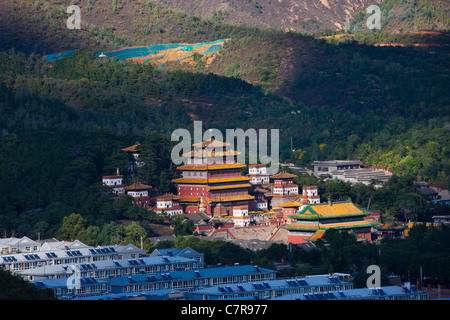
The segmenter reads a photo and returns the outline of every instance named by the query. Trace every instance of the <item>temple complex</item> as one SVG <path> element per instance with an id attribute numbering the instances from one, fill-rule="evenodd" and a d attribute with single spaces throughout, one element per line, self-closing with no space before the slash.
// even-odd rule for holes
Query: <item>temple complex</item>
<path id="1" fill-rule="evenodd" d="M 371 214 L 369 212 L 360 210 L 351 201 L 332 203 L 330 200 L 328 203 L 318 204 L 308 204 L 296 213 L 288 216 L 296 221 L 283 227 L 289 231 L 288 238 L 288 243 L 305 243 L 308 241 L 314 241 L 322 237 L 327 229 L 337 229 L 352 232 L 360 239 L 371 240 L 371 228 L 379 223 L 366 220 L 363 218 Z"/>
<path id="2" fill-rule="evenodd" d="M 247 165 L 239 163 L 235 160 L 240 153 L 230 148 L 230 144 L 213 139 L 192 144 L 192 149 L 182 154 L 183 164 L 177 167 L 181 177 L 172 180 L 176 188 L 176 194 L 170 193 L 155 197 L 149 194 L 151 186 L 136 182 L 127 187 L 123 182 L 124 176 L 117 171 L 116 176 L 103 176 L 103 183 L 112 188 L 116 194 L 126 194 L 134 198 L 137 205 L 146 207 L 160 214 L 171 216 L 182 214 L 194 216 L 201 215 L 203 223 L 201 227 L 212 234 L 225 230 L 227 239 L 242 228 L 241 237 L 252 237 L 267 241 L 276 239 L 295 244 L 313 242 L 321 238 L 327 229 L 336 229 L 354 233 L 358 239 L 372 240 L 372 232 L 378 224 L 372 217 L 372 213 L 359 209 L 351 202 L 321 203 L 318 186 L 304 186 L 300 187 L 294 183 L 295 174 L 282 171 L 273 175 L 268 174 L 266 165 L 262 164 Z M 140 143 L 121 150 L 131 153 L 135 162 L 143 164 L 139 157 L 142 150 Z M 392 233 L 392 228 L 378 228 L 379 233 Z M 219 221 L 227 222 L 226 227 L 216 227 Z M 259 232 L 263 226 L 266 233 Z"/>

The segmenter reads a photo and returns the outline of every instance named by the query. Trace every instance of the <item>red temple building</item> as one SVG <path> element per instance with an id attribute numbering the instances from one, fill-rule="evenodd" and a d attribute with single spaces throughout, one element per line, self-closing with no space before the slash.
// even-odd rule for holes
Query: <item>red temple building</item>
<path id="1" fill-rule="evenodd" d="M 228 149 L 228 144 L 215 140 L 207 140 L 193 145 L 195 149 L 190 152 L 183 155 L 183 157 L 187 157 L 188 164 L 182 165 L 176 168 L 182 172 L 182 177 L 173 180 L 177 187 L 177 193 L 180 198 L 180 204 L 185 206 L 185 213 L 192 213 L 200 211 L 201 206 L 204 206 L 205 213 L 210 216 L 225 217 L 233 217 L 237 225 L 247 225 L 249 221 L 248 212 L 249 201 L 254 200 L 254 196 L 249 194 L 249 190 L 251 186 L 249 182 L 250 178 L 241 175 L 241 170 L 247 165 L 234 162 L 230 163 L 226 163 L 226 157 L 231 155 L 234 158 L 238 154 L 236 151 Z M 207 147 L 215 146 L 223 147 L 223 150 L 217 152 L 213 149 L 208 149 Z"/>

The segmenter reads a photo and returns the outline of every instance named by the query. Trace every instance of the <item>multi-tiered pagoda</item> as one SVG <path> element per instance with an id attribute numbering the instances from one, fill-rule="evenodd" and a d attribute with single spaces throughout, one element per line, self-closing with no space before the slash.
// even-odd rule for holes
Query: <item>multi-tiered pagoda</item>
<path id="1" fill-rule="evenodd" d="M 185 206 L 185 213 L 190 213 L 199 212 L 203 206 L 206 214 L 211 216 L 224 217 L 228 216 L 232 217 L 236 226 L 244 226 L 250 224 L 250 218 L 248 212 L 249 201 L 255 198 L 249 194 L 249 190 L 252 185 L 249 182 L 250 178 L 242 175 L 240 170 L 247 166 L 243 164 L 236 163 L 235 158 L 239 153 L 228 148 L 230 144 L 211 139 L 193 145 L 194 149 L 190 152 L 182 155 L 187 159 L 187 164 L 177 167 L 182 173 L 182 177 L 173 180 L 177 187 L 177 193 L 180 198 L 180 204 Z"/>

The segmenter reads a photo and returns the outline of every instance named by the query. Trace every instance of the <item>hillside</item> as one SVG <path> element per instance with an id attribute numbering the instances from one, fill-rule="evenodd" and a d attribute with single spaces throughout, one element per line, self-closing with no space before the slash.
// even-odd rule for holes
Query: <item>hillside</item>
<path id="1" fill-rule="evenodd" d="M 365 7 L 381 2 L 381 0 L 372 1 L 362 0 L 257 0 L 240 1 L 232 0 L 188 0 L 184 1 L 170 0 L 151 0 L 170 7 L 181 10 L 186 13 L 199 16 L 210 20 L 261 28 L 269 28 L 286 31 L 291 30 L 306 33 L 312 33 L 325 30 L 339 30 L 344 28 L 344 24 L 347 16 L 351 17 Z"/>
<path id="2" fill-rule="evenodd" d="M 450 2 L 443 0 L 413 0 L 409 1 L 385 0 L 379 4 L 381 15 L 381 30 L 386 33 L 396 34 L 411 33 L 422 31 L 445 31 L 450 29 Z M 366 22 L 364 17 L 368 17 L 363 9 L 354 15 L 351 27 L 352 30 L 358 30 L 362 31 L 367 30 Z"/>
<path id="3" fill-rule="evenodd" d="M 0 230 L 32 237 L 52 237 L 58 232 L 64 217 L 74 213 L 82 214 L 86 227 L 85 242 L 93 245 L 132 238 L 131 231 L 116 223 L 122 221 L 139 221 L 147 235 L 157 235 L 159 231 L 151 226 L 161 222 L 146 209 L 132 206 L 129 199 L 116 199 L 101 187 L 101 175 L 114 173 L 118 166 L 123 173 L 131 160 L 120 149 L 139 141 L 146 150 L 142 157 L 146 165 L 135 178 L 152 186 L 156 193 L 175 192 L 170 180 L 178 175 L 170 159 L 171 133 L 176 128 L 192 129 L 193 120 L 203 120 L 204 129 L 251 128 L 280 129 L 280 158 L 308 167 L 313 160 L 360 159 L 367 165 L 388 167 L 400 175 L 384 189 L 375 192 L 371 187 L 359 186 L 347 194 L 364 207 L 372 194 L 372 207 L 388 212 L 391 217 L 410 211 L 418 215 L 426 212 L 424 201 L 414 190 L 413 179 L 422 179 L 446 188 L 450 187 L 449 60 L 448 33 L 389 34 L 381 32 L 325 32 L 314 35 L 223 23 L 225 19 L 205 19 L 174 10 L 151 1 L 99 0 L 59 1 L 1 1 L 0 6 L 0 172 Z M 140 46 L 207 43 L 220 39 L 228 39 L 211 61 L 197 53 L 189 64 L 169 60 L 161 69 L 149 63 L 98 57 L 100 53 Z M 80 4 L 82 11 L 82 30 L 67 30 L 65 10 L 70 3 Z M 74 49 L 74 54 L 55 61 L 45 61 L 45 55 Z M 325 193 L 342 196 L 341 191 L 331 192 Z M 326 184 L 327 189 L 343 185 Z M 291 138 L 295 152 L 290 149 Z"/>

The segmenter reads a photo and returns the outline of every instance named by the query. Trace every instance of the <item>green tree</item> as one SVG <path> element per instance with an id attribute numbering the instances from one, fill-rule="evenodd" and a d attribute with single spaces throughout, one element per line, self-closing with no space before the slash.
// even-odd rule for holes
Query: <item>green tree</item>
<path id="1" fill-rule="evenodd" d="M 63 218 L 62 224 L 55 234 L 56 237 L 60 240 L 74 241 L 74 240 L 78 239 L 82 236 L 85 231 L 85 227 L 87 222 L 80 214 L 75 213 L 71 213 L 70 215 Z"/>
<path id="2" fill-rule="evenodd" d="M 174 231 L 173 231 L 176 236 L 191 235 L 195 229 L 195 226 L 192 220 L 188 219 L 186 219 L 184 214 L 183 214 L 175 216 L 171 220 L 171 224 L 174 229 Z"/>

